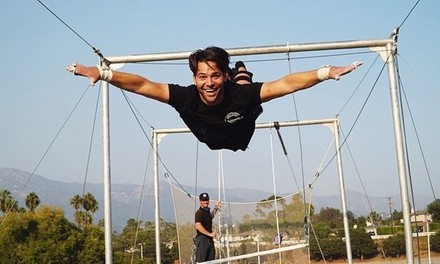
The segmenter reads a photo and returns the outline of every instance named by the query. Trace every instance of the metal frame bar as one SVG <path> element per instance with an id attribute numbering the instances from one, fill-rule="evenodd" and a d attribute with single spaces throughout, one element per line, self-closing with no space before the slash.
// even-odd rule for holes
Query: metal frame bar
<path id="1" fill-rule="evenodd" d="M 385 39 L 361 40 L 295 44 L 237 48 L 225 49 L 232 56 L 257 55 L 278 53 L 301 52 L 364 48 L 376 49 L 381 48 L 389 55 L 387 61 L 393 118 L 397 161 L 400 185 L 400 189 L 405 230 L 407 263 L 413 264 L 413 252 L 411 236 L 411 228 L 409 204 L 408 191 L 406 182 L 407 176 L 405 155 L 403 145 L 403 131 L 400 113 L 401 113 L 399 104 L 396 81 L 396 71 L 393 57 L 397 48 L 397 30 L 394 30 L 390 37 Z M 148 54 L 122 56 L 115 56 L 106 58 L 110 64 L 178 60 L 187 59 L 192 51 Z M 105 202 L 107 202 L 105 214 L 105 224 L 111 226 L 111 218 L 106 214 L 110 214 L 111 208 L 109 194 L 105 194 Z M 104 168 L 104 173 L 105 191 L 110 191 L 110 166 L 107 164 Z M 159 228 L 156 223 L 156 249 L 157 254 L 156 259 L 156 263 L 161 263 L 160 256 L 160 245 Z M 104 164 L 109 162 L 109 136 L 107 132 L 108 138 L 103 139 L 104 144 L 108 144 L 104 149 Z M 155 220 L 159 224 L 159 218 L 158 190 L 155 190 L 155 205 L 156 209 Z M 104 126 L 108 126 L 109 112 L 107 109 L 103 114 L 103 130 L 109 130 Z M 111 244 L 111 234 L 105 234 L 106 240 L 106 245 Z M 103 97 L 103 105 L 108 105 L 108 92 Z M 106 259 L 107 263 L 112 263 L 110 258 Z M 104 230 L 109 233 L 108 226 Z"/>

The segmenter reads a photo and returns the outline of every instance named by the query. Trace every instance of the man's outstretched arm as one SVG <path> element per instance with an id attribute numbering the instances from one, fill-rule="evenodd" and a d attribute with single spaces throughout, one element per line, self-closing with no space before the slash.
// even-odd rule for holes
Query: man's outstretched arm
<path id="1" fill-rule="evenodd" d="M 89 67 L 79 64 L 72 64 L 67 67 L 67 70 L 75 74 L 89 78 L 91 84 L 93 85 L 100 80 L 108 81 L 111 84 L 124 90 L 166 103 L 169 101 L 169 95 L 168 84 L 153 82 L 141 76 L 129 73 L 108 70 L 96 67 Z"/>
<path id="2" fill-rule="evenodd" d="M 330 79 L 339 80 L 341 76 L 349 73 L 356 69 L 358 66 L 362 65 L 362 62 L 357 61 L 349 65 L 341 67 L 337 66 L 326 66 L 319 69 L 310 71 L 295 73 L 290 74 L 275 81 L 268 82 L 264 82 L 261 89 L 260 95 L 262 102 L 266 102 L 276 98 L 282 97 L 282 96 L 293 93 L 297 91 L 309 88 L 325 80 Z"/>

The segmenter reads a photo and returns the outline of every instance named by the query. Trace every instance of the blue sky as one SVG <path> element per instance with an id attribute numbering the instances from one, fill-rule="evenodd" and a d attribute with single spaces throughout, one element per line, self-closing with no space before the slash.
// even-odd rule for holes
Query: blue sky
<path id="1" fill-rule="evenodd" d="M 190 1 L 43 1 L 46 5 L 87 41 L 107 56 L 187 51 L 214 45 L 228 48 L 305 43 L 388 38 L 393 30 L 400 26 L 416 1 L 322 1 L 221 1 Z M 0 91 L 0 167 L 10 167 L 32 172 L 87 87 L 86 79 L 71 76 L 64 68 L 72 61 L 94 66 L 98 60 L 91 48 L 36 1 L 6 1 L 0 10 L 1 55 L 0 76 L 2 83 Z M 370 196 L 399 195 L 399 190 L 387 74 L 379 74 L 384 61 L 376 60 L 377 54 L 364 50 L 290 54 L 290 66 L 285 54 L 231 58 L 233 62 L 240 59 L 246 62 L 256 81 L 270 81 L 290 72 L 317 68 L 324 64 L 343 65 L 359 59 L 366 64 L 338 82 L 330 81 L 295 95 L 296 109 L 300 120 L 331 118 L 339 115 L 342 130 L 345 135 L 351 130 L 343 157 L 346 188 L 362 192 L 362 185 Z M 399 68 L 409 107 L 404 102 L 413 189 L 416 195 L 433 196 L 425 166 L 426 162 L 436 195 L 440 184 L 439 154 L 440 94 L 438 77 L 440 9 L 437 0 L 421 1 L 401 27 L 398 40 Z M 72 182 L 84 182 L 94 114 L 99 89 L 99 85 L 89 89 L 35 172 L 53 180 Z M 274 147 L 275 181 L 277 192 L 291 192 L 297 190 L 286 160 L 280 150 L 275 131 L 258 131 L 246 152 L 223 152 L 224 184 L 230 188 L 241 187 L 272 191 L 273 187 L 270 147 L 271 134 Z M 112 182 L 141 184 L 145 174 L 149 145 L 120 91 L 112 86 L 110 91 L 111 115 Z M 192 135 L 165 137 L 161 146 L 163 160 L 180 184 L 213 187 L 218 185 L 218 153 L 199 145 L 199 159 L 196 166 L 196 142 Z M 325 154 L 332 137 L 327 128 L 301 128 L 301 138 L 296 129 L 282 130 L 296 178 L 300 185 L 310 183 L 321 163 L 326 164 L 330 156 Z M 126 65 L 124 70 L 144 75 L 155 81 L 184 84 L 191 84 L 191 74 L 185 60 L 173 63 Z M 149 125 L 143 123 L 148 136 L 150 125 L 159 128 L 184 127 L 172 107 L 133 95 L 128 95 Z M 265 110 L 258 122 L 296 120 L 294 101 L 290 96 L 263 105 Z M 101 155 L 101 117 L 96 126 L 87 181 L 102 182 Z M 314 193 L 323 195 L 339 193 L 335 164 L 329 166 L 314 184 Z M 302 159 L 299 151 L 299 137 L 302 143 Z M 148 181 L 152 178 L 149 164 Z M 422 156 L 417 140 L 423 151 Z"/>

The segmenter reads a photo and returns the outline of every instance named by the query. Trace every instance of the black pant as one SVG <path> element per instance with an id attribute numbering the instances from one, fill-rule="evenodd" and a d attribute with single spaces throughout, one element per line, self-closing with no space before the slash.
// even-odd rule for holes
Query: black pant
<path id="1" fill-rule="evenodd" d="M 214 242 L 212 238 L 204 235 L 199 235 L 195 238 L 196 254 L 196 262 L 203 262 L 216 259 L 215 258 L 215 251 Z"/>

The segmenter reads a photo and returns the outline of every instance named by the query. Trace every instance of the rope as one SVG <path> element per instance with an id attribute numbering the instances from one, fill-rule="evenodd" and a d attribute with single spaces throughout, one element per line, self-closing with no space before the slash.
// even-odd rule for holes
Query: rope
<path id="1" fill-rule="evenodd" d="M 100 51 L 89 43 L 89 42 L 76 31 L 70 26 L 46 5 L 41 1 L 39 0 L 35 0 L 39 3 L 56 18 L 72 32 L 85 43 L 98 55 L 103 63 L 108 66 L 109 65 L 109 61 L 106 59 L 104 57 Z"/>
<path id="2" fill-rule="evenodd" d="M 131 101 L 128 100 L 128 97 L 125 92 L 121 89 L 120 90 L 122 94 L 126 100 L 131 111 L 143 133 L 145 137 L 149 143 L 150 147 L 154 149 L 152 141 L 151 141 L 147 135 L 147 134 L 140 121 L 138 116 L 134 110 L 134 106 L 132 105 Z M 162 160 L 161 157 L 157 151 L 155 149 L 155 155 L 157 155 L 158 159 L 158 160 L 163 167 L 165 171 L 169 173 L 169 176 L 173 178 L 178 184 L 187 194 L 190 198 L 190 196 L 189 192 L 185 190 L 185 189 L 174 176 Z M 154 127 L 149 126 L 152 128 Z"/>
<path id="3" fill-rule="evenodd" d="M 406 21 L 412 13 L 418 4 L 419 4 L 420 0 L 418 0 L 414 5 L 407 15 L 406 16 L 401 23 L 398 28 L 401 28 Z"/>
<path id="4" fill-rule="evenodd" d="M 379 53 L 365 73 L 363 77 L 362 77 L 360 81 L 352 93 L 346 101 L 345 103 L 338 112 L 338 115 L 342 114 L 341 113 L 345 108 L 351 100 L 355 94 L 356 94 L 360 87 L 363 83 L 366 77 L 369 73 L 371 70 L 373 66 L 380 57 Z"/>
<path id="5" fill-rule="evenodd" d="M 92 146 L 94 136 L 94 132 L 96 125 L 97 115 L 98 111 L 99 99 L 101 91 L 101 86 L 100 84 L 99 90 L 97 96 L 95 109 L 94 116 L 92 124 L 92 128 L 89 146 L 87 160 L 86 168 L 85 172 L 84 179 L 82 194 L 82 198 L 84 198 L 86 188 L 86 184 L 88 176 L 88 172 L 90 163 Z"/>
<path id="6" fill-rule="evenodd" d="M 361 115 L 372 93 L 376 87 L 379 80 L 379 78 L 382 74 L 385 68 L 386 64 L 387 63 L 385 61 L 378 75 L 367 96 L 358 113 L 356 116 L 355 120 L 351 126 L 347 135 L 347 136 L 340 145 L 340 149 L 344 146 L 348 138 L 351 134 Z M 335 152 L 335 153 L 330 160 L 323 169 L 323 171 L 328 167 L 336 156 L 337 154 L 337 152 Z"/>
<path id="7" fill-rule="evenodd" d="M 323 166 L 325 158 L 326 158 L 330 151 L 334 141 L 334 136 L 332 140 L 333 141 L 331 141 L 323 158 L 317 169 L 314 177 L 310 183 L 308 185 L 309 188 L 312 188 L 314 183 L 318 178 L 323 170 Z"/>
<path id="8" fill-rule="evenodd" d="M 142 211 L 143 204 L 144 198 L 144 190 L 145 192 L 147 178 L 148 168 L 151 152 L 151 147 L 148 153 L 146 166 L 144 174 L 144 177 L 141 190 L 140 198 L 137 215 L 136 220 L 137 223 L 135 235 L 133 244 L 133 248 L 135 248 L 137 244 L 137 239 L 138 237 L 141 224 L 140 218 Z M 131 263 L 133 263 L 134 259 L 134 254 L 135 252 L 133 250 L 132 254 Z M 166 174 L 165 177 L 166 179 Z"/>
<path id="9" fill-rule="evenodd" d="M 402 125 L 403 134 L 404 142 L 404 151 L 406 154 L 407 163 L 408 167 L 407 168 L 409 183 L 411 194 L 411 198 L 413 206 L 414 211 L 417 211 L 416 206 L 414 194 L 414 189 L 412 176 L 411 169 L 409 152 L 408 150 L 407 137 L 405 121 L 403 110 L 403 107 L 401 107 Z M 416 229 L 416 240 L 417 244 L 418 256 L 419 263 L 421 263 L 421 259 L 420 254 L 421 256 L 420 247 L 420 240 L 418 226 L 418 222 L 415 223 Z M 400 76 L 400 72 L 398 67 L 396 67 L 397 69 L 399 93 L 400 94 L 404 93 L 403 91 L 403 87 L 402 82 Z M 404 105 L 402 103 L 402 96 L 399 96 L 400 101 L 400 105 Z M 396 66 L 398 65 L 398 61 L 396 58 Z"/>
<path id="10" fill-rule="evenodd" d="M 272 130 L 270 130 L 270 144 L 272 171 L 273 190 L 274 200 L 275 213 L 276 221 L 276 226 L 277 232 L 276 236 L 280 236 L 279 219 L 278 215 L 277 192 L 276 186 L 275 171 L 274 159 L 273 144 Z M 280 263 L 282 263 L 281 256 L 281 251 L 279 254 L 279 259 Z M 281 246 L 281 243 L 278 243 L 278 248 L 282 247 Z"/>
<path id="11" fill-rule="evenodd" d="M 91 134 L 89 145 L 87 160 L 84 178 L 83 187 L 81 198 L 83 199 L 85 198 L 86 182 L 87 184 L 88 172 L 90 163 L 92 146 L 93 142 L 94 135 L 94 131 L 96 126 L 96 122 L 98 110 L 99 100 L 100 95 L 102 86 L 100 85 L 96 100 L 95 109 Z M 84 208 L 84 204 L 82 202 L 80 206 L 79 212 L 82 213 Z"/>
<path id="12" fill-rule="evenodd" d="M 304 196 L 305 198 L 305 189 L 306 191 L 305 184 L 305 180 L 304 163 L 304 159 L 302 141 L 301 129 L 300 126 L 297 126 L 298 137 L 298 141 L 300 156 L 300 163 L 302 183 L 303 184 L 302 189 L 303 187 L 303 197 L 302 197 L 304 204 L 304 213 L 306 216 L 306 206 Z M 297 106 L 296 101 L 295 93 L 292 93 L 292 98 L 294 105 L 295 114 L 296 120 L 299 120 L 299 115 Z M 290 73 L 292 73 L 292 70 L 290 57 L 290 53 L 287 53 L 288 57 L 289 74 Z M 293 169 L 289 160 L 289 164 L 292 175 L 293 175 Z M 296 180 L 296 177 L 294 176 L 294 179 L 298 189 L 299 191 L 299 186 Z M 285 152 L 286 158 L 287 156 L 287 152 Z"/>
<path id="13" fill-rule="evenodd" d="M 219 150 L 218 152 L 219 156 L 219 172 L 218 201 L 222 202 L 222 207 L 227 205 L 226 204 L 226 193 L 225 180 L 224 171 L 223 154 L 223 150 Z M 218 233 L 219 235 L 218 238 L 220 246 L 222 237 L 224 237 L 222 232 L 221 229 L 222 226 L 225 227 L 225 231 L 226 235 L 224 240 L 226 249 L 226 256 L 228 257 L 230 256 L 230 252 L 229 239 L 230 238 L 229 231 L 229 223 L 227 217 L 226 219 L 226 214 L 222 216 L 222 214 L 223 210 L 219 209 L 218 212 L 219 217 L 218 218 Z M 224 221 L 222 224 L 222 218 L 223 220 Z M 223 193 L 220 192 L 222 191 Z"/>
<path id="14" fill-rule="evenodd" d="M 88 85 L 69 114 L 65 121 L 63 123 L 53 139 L 52 140 L 49 145 L 44 152 L 28 179 L 20 191 L 18 195 L 20 198 L 24 190 L 28 185 L 30 181 L 33 177 L 46 156 L 61 133 L 61 132 L 76 109 L 90 87 L 90 85 Z M 0 227 L 2 226 L 10 212 L 12 211 L 17 201 L 15 200 L 12 204 L 10 208 L 5 212 L 4 217 L 2 217 L 2 221 L 0 223 Z"/>
<path id="15" fill-rule="evenodd" d="M 181 246 L 179 232 L 178 218 L 177 210 L 175 202 L 174 203 L 175 199 L 174 193 L 172 190 L 172 184 L 170 180 L 170 178 L 166 177 L 168 179 L 168 183 L 170 187 L 170 190 L 173 203 L 173 207 L 176 224 L 175 227 L 176 225 L 177 243 L 178 247 L 179 259 L 179 263 L 182 263 L 181 254 L 181 249 L 180 244 Z M 193 253 L 195 253 L 194 251 Z"/>
<path id="16" fill-rule="evenodd" d="M 196 146 L 195 165 L 195 180 L 194 189 L 195 189 L 194 193 L 197 194 L 198 192 L 198 172 L 199 146 L 199 142 L 200 141 L 196 140 Z M 195 238 L 197 233 L 196 229 L 193 229 L 193 233 L 192 238 L 193 236 L 193 242 L 191 245 L 192 252 L 191 259 L 191 263 L 196 263 L 196 251 Z M 194 211 L 198 210 L 197 209 L 197 200 L 198 199 L 194 198 Z"/>
<path id="17" fill-rule="evenodd" d="M 401 91 L 403 96 L 405 100 L 405 102 L 408 107 L 408 111 L 411 121 L 413 125 L 413 129 L 416 137 L 419 149 L 421 153 L 422 158 L 425 170 L 427 174 L 430 185 L 430 187 L 435 201 L 437 198 L 432 182 L 430 172 L 429 172 L 426 160 L 424 153 L 419 135 L 410 106 L 409 107 L 408 97 L 406 96 L 405 89 L 403 89 L 403 85 L 401 82 L 400 71 L 397 71 L 399 82 L 399 86 L 402 86 L 402 90 Z"/>
<path id="18" fill-rule="evenodd" d="M 305 181 L 304 160 L 301 130 L 300 126 L 297 126 L 298 140 L 299 149 L 300 157 L 300 163 L 302 184 L 302 188 L 303 192 L 302 197 L 300 192 L 300 197 L 303 201 L 304 211 L 304 235 L 307 236 L 306 232 L 307 228 L 307 219 L 310 212 L 307 212 L 306 197 L 305 199 L 306 194 Z M 294 180 L 298 190 L 300 190 L 299 185 L 296 178 L 291 164 L 290 159 L 284 146 L 283 147 L 285 155 L 288 161 L 289 167 Z M 292 93 L 292 97 L 294 108 L 296 120 L 299 120 L 299 115 L 297 106 L 295 93 Z M 289 52 L 287 52 L 288 61 L 289 73 L 292 73 L 291 61 Z M 277 132 L 281 142 L 283 146 L 284 145 L 279 131 L 279 127 L 278 125 Z M 309 256 L 309 262 L 310 260 L 310 253 Z M 306 240 L 308 244 L 308 239 L 306 239 Z"/>
<path id="19" fill-rule="evenodd" d="M 279 122 L 274 122 L 274 128 L 275 128 L 279 139 L 285 155 L 288 162 L 289 167 L 291 175 L 292 175 L 296 186 L 298 191 L 300 191 L 301 190 L 297 180 L 294 173 L 292 163 L 288 154 L 282 137 L 279 128 L 280 130 Z M 301 198 L 304 202 L 303 196 Z"/>
<path id="20" fill-rule="evenodd" d="M 355 174 L 359 180 L 363 193 L 364 193 L 367 200 L 368 206 L 367 211 L 371 212 L 369 213 L 373 212 L 373 208 L 371 204 L 371 202 L 365 188 L 365 186 L 360 175 L 357 165 L 354 161 L 354 158 L 350 148 L 347 142 L 347 149 L 352 162 L 356 173 Z M 341 127 L 341 133 L 343 136 L 343 132 Z M 371 219 L 369 220 L 372 222 L 373 222 Z"/>

